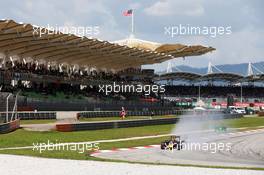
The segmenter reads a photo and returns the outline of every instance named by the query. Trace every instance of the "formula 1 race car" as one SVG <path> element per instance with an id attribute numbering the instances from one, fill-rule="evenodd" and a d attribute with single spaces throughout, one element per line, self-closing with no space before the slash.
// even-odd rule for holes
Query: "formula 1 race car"
<path id="1" fill-rule="evenodd" d="M 227 127 L 223 126 L 219 126 L 215 127 L 215 132 L 219 133 L 226 132 L 227 131 Z"/>
<path id="2" fill-rule="evenodd" d="M 170 140 L 166 140 L 163 142 L 161 142 L 161 149 L 164 150 L 174 150 L 172 149 L 180 150 L 184 147 L 182 145 L 184 142 L 184 140 L 181 140 L 180 136 L 176 136 L 175 135 L 171 136 Z"/>

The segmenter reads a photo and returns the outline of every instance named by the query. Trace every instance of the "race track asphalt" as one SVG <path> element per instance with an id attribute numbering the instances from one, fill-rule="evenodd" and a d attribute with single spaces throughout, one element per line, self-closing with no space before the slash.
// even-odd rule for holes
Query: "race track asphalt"
<path id="1" fill-rule="evenodd" d="M 119 160 L 123 160 L 131 162 L 159 163 L 166 164 L 186 164 L 208 166 L 216 166 L 237 167 L 260 168 L 264 168 L 264 129 L 260 129 L 256 130 L 240 132 L 220 133 L 215 132 L 200 134 L 195 138 L 200 137 L 194 142 L 188 141 L 188 135 L 187 138 L 186 143 L 198 143 L 202 146 L 206 144 L 213 146 L 207 150 L 196 147 L 189 146 L 189 150 L 187 147 L 183 150 L 178 151 L 162 150 L 159 147 L 139 149 L 132 149 L 120 151 L 108 152 L 99 152 L 92 155 L 99 158 Z M 224 145 L 230 144 L 232 146 L 230 148 L 224 147 L 226 148 L 220 147 L 220 149 L 214 149 L 216 147 L 213 145 Z"/>

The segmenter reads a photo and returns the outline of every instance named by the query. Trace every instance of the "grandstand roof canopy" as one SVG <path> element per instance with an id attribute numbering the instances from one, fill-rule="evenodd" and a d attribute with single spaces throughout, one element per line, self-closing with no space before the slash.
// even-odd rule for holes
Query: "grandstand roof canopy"
<path id="1" fill-rule="evenodd" d="M 244 79 L 243 80 L 247 82 L 256 82 L 260 81 L 263 82 L 264 80 L 264 74 L 256 74 L 258 75 L 253 75 L 244 77 Z"/>
<path id="2" fill-rule="evenodd" d="M 119 70 L 131 67 L 138 67 L 145 64 L 159 63 L 173 58 L 180 57 L 200 55 L 215 50 L 214 48 L 201 46 L 189 46 L 178 44 L 164 44 L 164 45 L 156 43 L 151 45 L 150 42 L 143 44 L 140 41 L 142 47 L 119 43 L 111 43 L 107 41 L 102 41 L 85 37 L 79 37 L 71 34 L 65 34 L 58 32 L 51 31 L 41 27 L 31 25 L 31 24 L 18 23 L 12 20 L 0 20 L 0 52 L 1 52 L 8 56 L 16 55 L 21 58 L 30 58 L 38 60 L 43 60 L 50 62 L 73 64 L 81 65 L 91 67 L 111 69 Z"/>
<path id="3" fill-rule="evenodd" d="M 220 80 L 221 81 L 227 81 L 236 83 L 241 81 L 245 78 L 241 75 L 233 73 L 213 73 L 202 75 L 194 73 L 188 72 L 172 72 L 174 73 L 169 73 L 163 74 L 155 78 L 156 81 L 163 80 L 171 80 L 169 79 L 176 80 L 180 80 L 199 81 L 206 81 L 211 80 L 216 81 Z M 264 76 L 261 77 L 263 78 L 262 81 L 264 78 Z"/>
<path id="4" fill-rule="evenodd" d="M 177 80 L 187 80 L 194 81 L 199 80 L 202 76 L 202 75 L 194 73 L 188 72 L 172 72 L 174 73 L 169 73 L 163 74 L 158 77 L 156 77 L 156 80 L 166 80 L 170 79 Z"/>
<path id="5" fill-rule="evenodd" d="M 164 53 L 170 55 L 171 55 L 174 57 L 175 57 L 196 56 L 204 54 L 208 52 L 213 51 L 216 49 L 211 47 L 206 47 L 199 45 L 190 46 L 179 44 L 162 44 L 139 39 L 132 37 L 130 37 L 130 38 L 122 40 L 117 41 L 113 42 L 116 43 L 120 45 L 124 45 L 133 48 L 143 49 L 145 50 L 154 51 L 160 53 Z"/>
<path id="6" fill-rule="evenodd" d="M 202 76 L 201 80 L 218 80 L 237 82 L 243 79 L 243 76 L 238 74 L 232 73 L 225 73 L 219 72 L 221 73 L 213 73 L 207 74 L 203 76 Z"/>

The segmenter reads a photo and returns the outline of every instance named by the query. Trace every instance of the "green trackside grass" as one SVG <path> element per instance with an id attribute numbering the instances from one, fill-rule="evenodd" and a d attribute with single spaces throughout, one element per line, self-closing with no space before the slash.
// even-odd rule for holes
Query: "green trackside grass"
<path id="1" fill-rule="evenodd" d="M 96 141 L 94 140 L 111 139 L 126 138 L 130 137 L 143 136 L 165 134 L 169 134 L 176 125 L 158 125 L 154 126 L 150 126 L 130 128 L 123 128 L 102 130 L 92 131 L 64 132 L 64 133 L 55 131 L 51 132 L 39 132 L 27 131 L 20 129 L 14 132 L 6 134 L 0 135 L 0 148 L 14 147 L 19 146 L 31 146 L 35 143 L 47 143 L 49 139 L 49 141 L 54 143 L 75 142 Z M 6 154 L 27 155 L 40 157 L 55 158 L 69 159 L 86 160 L 90 160 L 94 157 L 87 156 L 88 152 L 83 153 L 79 153 L 76 151 L 45 151 L 41 153 L 35 150 L 29 149 L 25 149 L 21 150 L 6 150 L 0 151 L 0 154 Z M 107 143 L 100 143 L 100 149 L 105 149 L 122 148 L 155 144 L 158 144 L 167 137 L 158 137 L 160 138 L 145 139 L 126 141 Z"/>
<path id="2" fill-rule="evenodd" d="M 53 142 L 58 142 L 62 143 L 67 142 L 75 142 L 92 141 L 106 139 L 113 139 L 133 137 L 142 136 L 146 136 L 164 134 L 169 134 L 176 125 L 156 125 L 152 126 L 137 127 L 127 128 L 109 129 L 103 130 L 87 131 L 65 132 L 57 132 L 55 131 L 45 132 L 27 131 L 22 129 L 6 134 L 0 134 L 0 148 L 9 147 L 26 146 L 30 146 L 36 142 L 42 142 L 46 143 L 49 140 Z M 228 127 L 232 127 L 236 128 L 243 127 L 251 127 L 264 126 L 264 118 L 258 117 L 249 117 L 245 118 L 233 119 L 228 119 L 217 121 L 217 125 L 224 125 Z"/>
<path id="3" fill-rule="evenodd" d="M 115 116 L 117 117 L 104 117 L 86 118 L 80 118 L 80 122 L 85 122 L 102 121 L 120 120 L 122 120 L 120 116 Z M 24 125 L 25 124 L 43 124 L 54 123 L 58 120 L 54 119 L 43 119 L 39 120 L 22 120 L 21 119 L 20 124 Z M 133 116 L 129 116 L 124 119 L 124 120 L 128 120 L 145 119 L 152 119 L 167 118 L 171 118 L 176 116 L 174 115 L 167 115 L 163 116 Z"/>
<path id="4" fill-rule="evenodd" d="M 126 119 L 121 119 L 121 117 L 120 116 L 112 117 L 103 117 L 87 118 L 80 118 L 80 121 L 83 122 L 98 121 L 104 121 L 119 120 L 129 120 L 144 119 L 154 119 L 169 118 L 177 117 L 174 115 L 167 115 L 163 116 L 151 116 L 153 117 L 149 116 L 129 116 L 124 118 Z"/>
<path id="5" fill-rule="evenodd" d="M 155 163 L 133 162 L 129 161 L 117 160 L 109 159 L 105 159 L 93 157 L 89 155 L 92 151 L 89 152 L 79 153 L 76 151 L 45 151 L 41 153 L 37 151 L 33 151 L 32 149 L 26 149 L 22 150 L 18 150 L 0 151 L 0 154 L 9 154 L 22 155 L 38 157 L 49 158 L 65 159 L 82 160 L 91 160 L 100 161 L 117 162 L 134 163 L 138 163 L 152 165 L 165 165 L 186 166 L 199 167 L 210 168 L 231 169 L 239 169 L 260 170 L 264 170 L 264 168 L 247 168 L 237 167 L 215 166 L 199 165 L 185 164 L 171 164 Z M 117 148 L 127 148 L 137 146 L 142 146 L 154 144 L 158 144 L 162 141 L 163 141 L 168 138 L 166 137 L 159 137 L 161 138 L 145 139 L 139 140 L 135 140 L 127 142 L 122 141 L 122 142 L 105 143 L 101 143 L 100 145 L 100 149 L 103 150 L 107 150 Z"/>
<path id="6" fill-rule="evenodd" d="M 50 132 L 41 132 L 27 131 L 20 129 L 14 132 L 9 133 L 0 135 L 0 148 L 14 147 L 19 146 L 32 146 L 33 143 L 47 143 L 49 139 L 49 141 L 55 143 L 74 142 L 78 142 L 93 141 L 107 139 L 115 139 L 133 137 L 142 136 L 146 136 L 164 134 L 169 134 L 176 125 L 158 125 L 154 126 L 149 126 L 129 128 L 123 128 L 102 130 L 90 131 L 66 132 L 58 132 L 54 131 Z M 8 150 L 0 151 L 0 154 L 7 154 L 28 155 L 41 157 L 54 158 L 72 159 L 85 160 L 97 160 L 95 158 L 88 156 L 83 153 L 79 153 L 75 151 L 46 151 L 40 154 L 38 151 L 34 151 L 31 149 L 24 149 L 22 150 Z M 127 148 L 137 146 L 141 146 L 155 144 L 159 144 L 168 137 L 160 137 L 158 138 L 145 139 L 126 141 L 106 143 L 100 143 L 100 149 Z M 256 117 L 249 117 L 245 118 L 233 119 L 218 120 L 217 124 L 235 128 L 246 127 L 253 127 L 264 126 L 264 118 Z"/>
<path id="7" fill-rule="evenodd" d="M 83 153 L 79 153 L 78 151 L 66 151 L 62 150 L 58 151 L 43 151 L 41 154 L 39 151 L 31 149 L 25 149 L 21 150 L 10 150 L 0 151 L 0 154 L 8 154 L 23 155 L 27 155 L 39 157 L 53 158 L 66 159 L 86 160 L 92 160 L 97 159 L 88 155 L 93 151 L 87 151 Z M 108 143 L 101 143 L 99 144 L 100 150 L 106 150 L 118 148 L 128 148 L 138 146 L 142 146 L 156 144 L 160 144 L 160 142 L 168 138 L 166 137 L 161 137 L 157 138 L 147 139 L 134 140 L 128 141 L 130 142 L 124 141 Z"/>
<path id="8" fill-rule="evenodd" d="M 235 128 L 248 127 L 256 127 L 263 126 L 264 128 L 264 117 L 242 117 L 244 118 L 232 119 L 228 119 L 222 120 L 218 123 L 220 124 L 227 125 L 225 126 Z"/>
<path id="9" fill-rule="evenodd" d="M 30 146 L 34 143 L 43 143 L 41 142 L 47 143 L 47 141 L 60 143 L 71 142 L 78 142 L 93 141 L 107 139 L 114 139 L 134 137 L 143 136 L 157 135 L 162 134 L 169 134 L 176 125 L 166 125 L 146 126 L 142 127 L 124 128 L 111 129 L 101 130 L 87 131 L 65 132 L 55 132 L 57 131 L 44 132 L 28 131 L 21 129 L 15 131 L 7 134 L 0 134 L 0 148 L 11 147 Z"/>
<path id="10" fill-rule="evenodd" d="M 214 120 L 202 121 L 198 121 L 201 126 L 202 124 L 203 129 L 215 129 L 215 127 L 222 126 L 224 126 L 228 128 L 242 128 L 255 129 L 255 128 L 263 126 L 264 129 L 264 117 L 242 117 L 244 118 L 230 119 Z"/>

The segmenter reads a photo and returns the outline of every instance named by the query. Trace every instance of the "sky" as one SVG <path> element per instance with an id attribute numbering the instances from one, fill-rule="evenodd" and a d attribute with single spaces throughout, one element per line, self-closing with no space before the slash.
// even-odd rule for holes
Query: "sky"
<path id="1" fill-rule="evenodd" d="M 176 66 L 181 64 L 197 67 L 203 67 L 207 66 L 210 60 L 214 65 L 223 64 L 231 64 L 264 61 L 264 15 L 263 11 L 264 5 L 264 0 L 185 0 L 62 0 L 58 1 L 50 0 L 1 0 L 0 15 L 0 19 L 12 19 L 18 22 L 30 23 L 40 26 L 61 26 L 88 27 L 99 26 L 99 34 L 92 36 L 102 40 L 114 41 L 127 38 L 130 34 L 131 17 L 126 17 L 122 15 L 123 11 L 134 8 L 135 35 L 136 38 L 162 43 L 178 43 L 190 45 L 201 45 L 214 47 L 217 51 L 200 56 L 183 58 L 176 58 L 172 61 L 172 65 Z M 218 35 L 214 37 L 210 35 L 199 34 L 171 35 L 166 34 L 165 28 L 180 26 L 206 27 L 231 27 L 231 34 Z M 160 70 L 167 67 L 167 61 L 161 64 L 149 66 Z"/>

